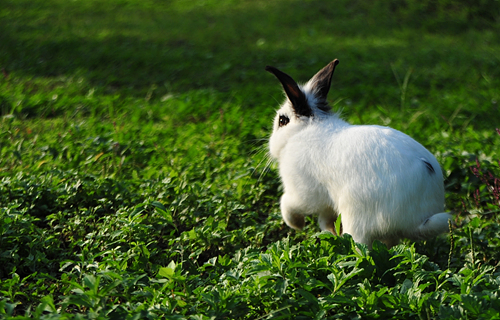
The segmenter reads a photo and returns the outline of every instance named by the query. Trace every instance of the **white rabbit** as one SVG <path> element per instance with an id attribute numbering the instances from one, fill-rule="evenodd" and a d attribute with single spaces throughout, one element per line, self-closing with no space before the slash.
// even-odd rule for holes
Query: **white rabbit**
<path id="1" fill-rule="evenodd" d="M 391 128 L 373 125 L 352 125 L 339 118 L 339 114 L 331 113 L 327 98 L 332 76 L 339 60 L 335 59 L 315 75 L 303 86 L 299 85 L 288 75 L 269 65 L 266 70 L 274 74 L 283 85 L 287 98 L 277 113 L 269 143 L 270 154 L 278 163 L 284 190 L 280 205 L 283 218 L 287 225 L 295 229 L 302 229 L 305 223 L 304 215 L 318 214 L 320 228 L 335 233 L 334 226 L 337 214 L 341 214 L 342 230 L 353 237 L 354 241 L 371 246 L 374 240 L 378 239 L 390 247 L 397 244 L 400 238 L 408 238 L 414 240 L 426 239 L 447 231 L 451 214 L 444 212 L 444 188 L 441 168 L 435 157 L 420 144 L 406 134 Z"/>

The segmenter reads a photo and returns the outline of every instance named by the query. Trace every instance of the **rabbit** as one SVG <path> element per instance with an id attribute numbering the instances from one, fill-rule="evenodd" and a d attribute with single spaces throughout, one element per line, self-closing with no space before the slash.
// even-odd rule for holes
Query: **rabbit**
<path id="1" fill-rule="evenodd" d="M 276 76 L 283 86 L 287 98 L 278 110 L 274 119 L 273 130 L 269 140 L 269 152 L 272 159 L 277 161 L 284 192 L 280 201 L 280 208 L 285 224 L 300 231 L 305 225 L 305 215 L 317 214 L 320 228 L 335 233 L 334 223 L 340 213 L 343 233 L 349 233 L 355 242 L 366 244 L 369 249 L 376 238 L 390 248 L 398 243 L 402 237 L 415 241 L 431 238 L 448 230 L 451 213 L 444 212 L 444 184 L 442 172 L 438 161 L 426 148 L 406 134 L 392 128 L 375 125 L 352 125 L 341 119 L 339 114 L 332 112 L 327 100 L 333 73 L 339 62 L 336 58 L 317 73 L 305 85 L 299 85 L 288 75 L 274 67 L 268 66 L 264 69 Z"/>

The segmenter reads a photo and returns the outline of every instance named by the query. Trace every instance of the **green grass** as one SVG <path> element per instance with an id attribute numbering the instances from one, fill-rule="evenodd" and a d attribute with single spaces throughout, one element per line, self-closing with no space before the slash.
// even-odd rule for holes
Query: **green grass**
<path id="1" fill-rule="evenodd" d="M 5 0 L 0 9 L 0 273 L 0 317 L 8 319 L 141 319 L 321 319 L 325 318 L 466 319 L 500 319 L 499 146 L 500 53 L 499 1 L 393 1 L 377 4 L 360 1 L 195 1 L 111 0 L 107 1 Z M 340 59 L 330 94 L 331 103 L 352 123 L 388 125 L 411 135 L 436 155 L 446 176 L 446 207 L 456 213 L 451 233 L 418 243 L 406 242 L 389 250 L 377 242 L 370 252 L 347 236 L 337 237 L 320 231 L 312 217 L 303 232 L 292 231 L 282 221 L 279 210 L 280 184 L 275 167 L 267 168 L 265 150 L 274 111 L 283 97 L 280 85 L 263 67 L 275 65 L 303 82 L 334 58 Z"/>

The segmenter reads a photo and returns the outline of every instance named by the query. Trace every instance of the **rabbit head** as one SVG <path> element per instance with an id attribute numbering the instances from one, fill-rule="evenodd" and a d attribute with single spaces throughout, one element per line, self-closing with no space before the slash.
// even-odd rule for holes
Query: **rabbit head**
<path id="1" fill-rule="evenodd" d="M 281 151 L 284 146 L 295 133 L 302 130 L 312 119 L 326 116 L 330 110 L 327 100 L 327 96 L 330 88 L 332 76 L 339 61 L 335 59 L 313 76 L 306 84 L 302 86 L 296 83 L 292 77 L 272 66 L 267 66 L 266 70 L 276 76 L 283 86 L 287 98 L 278 111 L 274 119 L 273 130 L 269 143 L 270 153 L 273 158 L 278 159 Z"/>

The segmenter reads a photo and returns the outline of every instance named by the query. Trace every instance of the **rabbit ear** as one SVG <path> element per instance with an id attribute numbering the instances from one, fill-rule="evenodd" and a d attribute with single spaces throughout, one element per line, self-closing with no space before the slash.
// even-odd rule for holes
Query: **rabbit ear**
<path id="1" fill-rule="evenodd" d="M 322 69 L 313 76 L 309 81 L 312 85 L 311 89 L 316 95 L 320 99 L 326 101 L 327 97 L 331 84 L 331 80 L 336 66 L 338 65 L 339 61 L 335 59 Z"/>
<path id="2" fill-rule="evenodd" d="M 283 87 L 288 98 L 292 104 L 292 107 L 297 115 L 310 117 L 312 114 L 312 110 L 308 103 L 304 92 L 300 89 L 298 85 L 290 76 L 274 67 L 270 66 L 266 66 L 265 70 L 275 75 L 281 83 Z"/>

